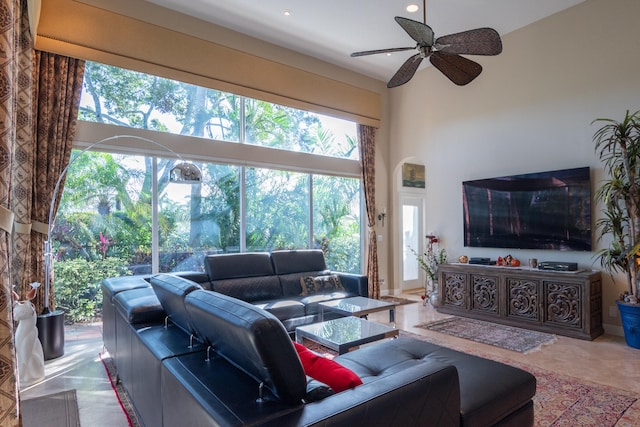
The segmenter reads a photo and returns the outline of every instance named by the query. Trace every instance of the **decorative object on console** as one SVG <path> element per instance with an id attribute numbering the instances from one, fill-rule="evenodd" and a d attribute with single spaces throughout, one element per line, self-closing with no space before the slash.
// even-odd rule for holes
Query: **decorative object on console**
<path id="1" fill-rule="evenodd" d="M 70 159 L 67 165 L 58 176 L 51 199 L 48 219 L 47 234 L 44 251 L 45 263 L 45 273 L 44 306 L 43 311 L 38 317 L 38 325 L 42 325 L 42 329 L 48 331 L 44 335 L 42 330 L 40 336 L 45 352 L 45 359 L 55 358 L 64 355 L 64 325 L 63 320 L 64 312 L 60 310 L 51 311 L 49 301 L 50 287 L 52 286 L 51 279 L 53 272 L 53 256 L 51 242 L 56 213 L 55 206 L 60 187 L 71 165 L 84 153 L 98 145 L 117 139 L 130 139 L 142 141 L 155 145 L 171 153 L 181 161 L 171 169 L 169 179 L 173 183 L 193 184 L 202 182 L 202 173 L 196 165 L 190 163 L 186 163 L 180 155 L 170 148 L 156 141 L 133 135 L 117 135 L 92 143 Z"/>
<path id="2" fill-rule="evenodd" d="M 423 254 L 419 254 L 412 248 L 408 247 L 414 254 L 420 267 L 427 275 L 424 292 L 422 296 L 423 303 L 425 306 L 428 300 L 434 307 L 439 304 L 437 280 L 438 282 L 438 266 L 447 262 L 447 256 L 445 248 L 439 248 L 439 238 L 431 232 L 425 236 L 427 243 L 427 250 Z"/>
<path id="3" fill-rule="evenodd" d="M 388 89 L 407 83 L 414 75 L 423 59 L 428 58 L 432 64 L 456 85 L 466 85 L 475 79 L 482 71 L 481 65 L 464 57 L 460 54 L 481 55 L 499 55 L 502 51 L 502 44 L 499 34 L 493 28 L 480 28 L 440 37 L 434 40 L 434 32 L 426 23 L 426 0 L 423 3 L 423 23 L 402 17 L 395 17 L 396 22 L 400 25 L 417 44 L 415 46 L 355 52 L 350 55 L 353 57 L 418 49 L 418 53 L 412 56 L 404 63 L 387 84 Z"/>
<path id="4" fill-rule="evenodd" d="M 520 261 L 516 258 L 509 254 L 510 255 L 505 256 L 504 258 L 500 257 L 497 258 L 496 265 L 500 266 L 504 266 L 517 267 L 521 265 Z"/>
<path id="5" fill-rule="evenodd" d="M 611 238 L 608 246 L 595 252 L 605 270 L 611 273 L 624 273 L 627 281 L 627 290 L 618 302 L 626 341 L 629 346 L 640 349 L 640 305 L 638 301 L 640 294 L 640 164 L 639 160 L 640 146 L 640 111 L 631 113 L 627 110 L 623 121 L 603 118 L 592 121 L 603 125 L 594 134 L 595 149 L 603 163 L 609 178 L 605 180 L 597 191 L 595 198 L 604 205 L 603 215 L 596 223 L 601 238 L 610 234 Z"/>

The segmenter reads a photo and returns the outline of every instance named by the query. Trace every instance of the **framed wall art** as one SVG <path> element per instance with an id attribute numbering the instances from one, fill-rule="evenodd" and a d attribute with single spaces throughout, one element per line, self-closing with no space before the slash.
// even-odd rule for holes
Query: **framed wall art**
<path id="1" fill-rule="evenodd" d="M 402 166 L 402 187 L 419 188 L 425 188 L 425 166 L 421 165 L 408 163 L 404 163 Z"/>

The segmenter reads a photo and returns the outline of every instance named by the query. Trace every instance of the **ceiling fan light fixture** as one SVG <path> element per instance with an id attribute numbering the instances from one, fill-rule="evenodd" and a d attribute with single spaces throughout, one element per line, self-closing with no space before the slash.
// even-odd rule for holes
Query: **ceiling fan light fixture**
<path id="1" fill-rule="evenodd" d="M 475 79 L 482 71 L 482 67 L 477 63 L 459 55 L 499 55 L 502 51 L 502 44 L 499 33 L 491 28 L 478 28 L 436 38 L 431 27 L 426 24 L 426 0 L 423 0 L 423 22 L 417 21 L 397 15 L 394 19 L 417 44 L 412 47 L 402 47 L 353 52 L 350 57 L 355 57 L 378 54 L 414 50 L 418 50 L 418 52 L 405 61 L 387 84 L 388 88 L 396 87 L 406 83 L 412 78 L 422 61 L 428 58 L 433 65 L 456 85 L 463 86 Z M 414 4 L 407 6 L 407 11 L 411 12 L 410 7 L 415 5 L 416 11 L 420 8 Z"/>
<path id="2" fill-rule="evenodd" d="M 419 6 L 415 4 L 409 4 L 406 8 L 407 12 L 412 13 L 414 13 L 418 11 L 419 10 Z"/>

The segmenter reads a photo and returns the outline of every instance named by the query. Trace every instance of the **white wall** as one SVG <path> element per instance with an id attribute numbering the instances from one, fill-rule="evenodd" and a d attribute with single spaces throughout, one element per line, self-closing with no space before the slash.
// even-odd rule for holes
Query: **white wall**
<path id="1" fill-rule="evenodd" d="M 591 167 L 594 191 L 603 175 L 602 167 L 595 154 L 592 138 L 596 126 L 590 123 L 600 117 L 622 119 L 626 110 L 640 110 L 640 25 L 636 22 L 640 12 L 640 2 L 636 0 L 591 0 L 503 37 L 504 53 L 495 57 L 471 57 L 483 66 L 484 72 L 468 86 L 457 87 L 432 66 L 420 70 L 411 82 L 390 92 L 390 154 L 388 170 L 392 170 L 406 157 L 417 157 L 426 164 L 426 229 L 436 231 L 452 259 L 461 255 L 498 257 L 510 253 L 523 260 L 530 258 L 579 262 L 581 268 L 599 267 L 592 260 L 593 253 L 471 248 L 463 247 L 461 181 L 470 179 L 587 166 Z M 617 288 L 607 275 L 603 275 L 605 294 L 603 305 L 604 324 L 619 325 L 617 318 L 609 317 L 609 308 L 625 285 L 621 280 Z M 594 222 L 601 208 L 593 206 Z M 399 274 L 396 265 L 391 275 Z"/>

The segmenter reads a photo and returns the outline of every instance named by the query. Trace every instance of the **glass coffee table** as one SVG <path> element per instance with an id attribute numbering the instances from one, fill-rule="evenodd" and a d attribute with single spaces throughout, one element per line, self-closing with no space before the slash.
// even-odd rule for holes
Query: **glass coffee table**
<path id="1" fill-rule="evenodd" d="M 364 297 L 353 297 L 349 298 L 327 301 L 318 304 L 320 319 L 322 322 L 324 319 L 324 314 L 325 310 L 334 312 L 346 316 L 364 317 L 371 313 L 380 311 L 389 310 L 389 320 L 391 324 L 395 324 L 395 303 L 372 299 Z"/>
<path id="2" fill-rule="evenodd" d="M 343 354 L 349 351 L 349 349 L 362 345 L 387 338 L 394 338 L 398 336 L 399 330 L 389 326 L 369 321 L 359 317 L 350 316 L 303 326 L 297 327 L 295 331 L 295 338 L 297 343 L 302 343 L 304 338 L 308 339 L 338 352 L 338 354 Z"/>

